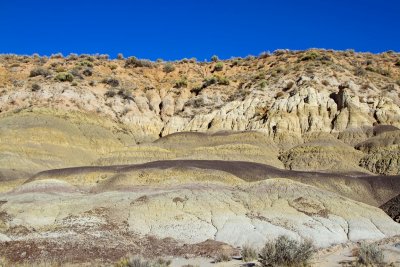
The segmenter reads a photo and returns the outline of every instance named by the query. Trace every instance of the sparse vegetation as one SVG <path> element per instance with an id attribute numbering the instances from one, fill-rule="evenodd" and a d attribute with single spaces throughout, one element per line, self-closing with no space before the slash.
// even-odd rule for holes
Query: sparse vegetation
<path id="1" fill-rule="evenodd" d="M 46 77 L 52 74 L 51 73 L 49 70 L 39 67 L 37 68 L 36 68 L 30 71 L 30 77 L 33 77 L 40 76 Z"/>
<path id="2" fill-rule="evenodd" d="M 242 258 L 242 261 L 247 262 L 255 260 L 258 258 L 258 254 L 255 248 L 252 247 L 248 245 L 244 245 L 242 248 L 241 254 Z"/>
<path id="3" fill-rule="evenodd" d="M 367 72 L 366 71 L 365 69 L 360 66 L 357 66 L 354 71 L 354 75 L 359 76 L 365 76 Z"/>
<path id="4" fill-rule="evenodd" d="M 132 257 L 130 258 L 126 258 L 122 259 L 113 265 L 116 267 L 167 267 L 171 265 L 171 261 L 170 260 L 158 259 L 153 262 L 141 259 L 142 258 L 136 257 Z"/>
<path id="5" fill-rule="evenodd" d="M 41 88 L 41 86 L 39 84 L 35 83 L 33 85 L 32 83 L 31 90 L 33 92 L 35 92 L 40 90 Z"/>
<path id="6" fill-rule="evenodd" d="M 136 57 L 132 56 L 133 57 L 129 57 L 125 62 L 125 68 L 134 67 L 143 67 L 152 68 L 154 65 L 154 63 L 148 60 L 137 59 Z"/>
<path id="7" fill-rule="evenodd" d="M 260 262 L 262 266 L 285 266 L 289 267 L 308 266 L 309 262 L 312 257 L 314 252 L 312 243 L 309 241 L 300 242 L 289 238 L 286 236 L 279 236 L 275 241 L 267 242 L 260 252 Z"/>
<path id="8" fill-rule="evenodd" d="M 382 266 L 384 263 L 384 256 L 382 251 L 378 246 L 374 244 L 370 244 L 362 243 L 359 248 L 358 251 L 358 263 L 365 266 Z"/>
<path id="9" fill-rule="evenodd" d="M 165 64 L 163 68 L 163 70 L 165 73 L 169 73 L 174 71 L 175 70 L 175 66 L 171 63 L 169 62 Z"/>
<path id="10" fill-rule="evenodd" d="M 118 87 L 120 83 L 118 79 L 111 77 L 107 78 L 104 78 L 101 82 L 108 85 L 112 87 Z"/>
<path id="11" fill-rule="evenodd" d="M 187 79 L 186 77 L 182 77 L 180 80 L 176 81 L 175 86 L 173 87 L 177 88 L 180 88 L 187 87 L 188 84 Z"/>
<path id="12" fill-rule="evenodd" d="M 55 80 L 62 82 L 67 82 L 65 81 L 72 82 L 74 80 L 74 76 L 70 73 L 65 72 L 61 72 L 56 75 Z"/>
<path id="13" fill-rule="evenodd" d="M 92 69 L 89 68 L 85 69 L 82 73 L 83 75 L 88 76 L 92 76 L 93 72 L 92 73 Z"/>
<path id="14" fill-rule="evenodd" d="M 214 67 L 214 71 L 222 71 L 224 66 L 225 65 L 221 62 L 218 62 Z"/>
<path id="15" fill-rule="evenodd" d="M 213 62 L 215 62 L 219 61 L 219 59 L 217 55 L 213 55 L 211 58 L 212 63 Z"/>
<path id="16" fill-rule="evenodd" d="M 227 262 L 231 260 L 232 259 L 231 255 L 227 254 L 229 253 L 223 252 L 219 252 L 221 253 L 218 253 L 214 260 L 216 262 Z"/>

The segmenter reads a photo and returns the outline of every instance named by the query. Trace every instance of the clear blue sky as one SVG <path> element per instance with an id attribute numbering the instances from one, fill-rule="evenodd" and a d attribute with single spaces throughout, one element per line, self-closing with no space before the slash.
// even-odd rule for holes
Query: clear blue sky
<path id="1" fill-rule="evenodd" d="M 306 0 L 302 1 L 210 0 L 130 0 L 97 1 L 73 0 L 24 0 L 0 0 L 0 53 L 31 54 L 35 52 L 44 55 L 61 52 L 65 55 L 72 53 L 104 53 L 114 57 L 120 52 L 127 56 L 135 55 L 140 58 L 156 59 L 161 58 L 168 60 L 195 57 L 201 61 L 215 54 L 222 58 L 234 56 L 258 55 L 262 51 L 272 51 L 279 48 L 304 49 L 316 47 L 321 48 L 345 49 L 350 48 L 360 51 L 380 52 L 388 50 L 400 51 L 400 0 Z"/>

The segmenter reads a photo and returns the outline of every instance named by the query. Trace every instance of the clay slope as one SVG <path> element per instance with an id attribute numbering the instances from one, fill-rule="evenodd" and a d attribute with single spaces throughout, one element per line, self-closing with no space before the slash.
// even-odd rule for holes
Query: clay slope
<path id="1" fill-rule="evenodd" d="M 112 190 L 120 187 L 114 184 L 126 179 L 130 182 L 121 182 L 127 186 L 138 185 L 147 185 L 167 184 L 179 182 L 198 181 L 204 181 L 204 177 L 214 177 L 206 180 L 212 183 L 225 180 L 234 183 L 259 181 L 274 178 L 286 178 L 297 181 L 339 194 L 352 199 L 376 206 L 380 206 L 400 192 L 400 181 L 399 176 L 364 176 L 360 174 L 327 173 L 283 170 L 267 165 L 257 163 L 238 161 L 196 160 L 169 160 L 150 162 L 143 164 L 107 166 L 94 166 L 60 169 L 41 172 L 30 178 L 27 182 L 48 179 L 59 179 L 85 190 L 102 191 Z"/>
<path id="2" fill-rule="evenodd" d="M 311 238 L 319 248 L 333 244 L 364 239 L 376 239 L 400 234 L 400 225 L 393 221 L 380 209 L 345 198 L 333 193 L 286 179 L 271 179 L 269 180 L 236 186 L 196 183 L 174 184 L 160 188 L 140 187 L 94 194 L 83 194 L 79 191 L 71 192 L 71 185 L 42 180 L 42 185 L 37 181 L 24 185 L 22 189 L 9 194 L 1 196 L 2 225 L 1 230 L 3 240 L 25 241 L 38 239 L 59 240 L 71 240 L 85 242 L 88 236 L 94 235 L 101 239 L 106 239 L 124 232 L 139 236 L 154 236 L 158 238 L 171 238 L 184 243 L 198 243 L 208 239 L 222 241 L 237 247 L 247 243 L 258 246 L 280 234 L 285 234 L 294 238 Z"/>

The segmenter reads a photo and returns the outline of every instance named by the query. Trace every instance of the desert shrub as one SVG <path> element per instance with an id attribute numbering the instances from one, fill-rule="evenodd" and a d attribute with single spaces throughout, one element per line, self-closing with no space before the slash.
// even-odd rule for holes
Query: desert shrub
<path id="1" fill-rule="evenodd" d="M 61 72 L 60 74 L 59 72 L 55 78 L 55 80 L 62 82 L 69 81 L 67 82 L 72 82 L 74 78 L 74 76 L 70 73 L 65 72 Z"/>
<path id="2" fill-rule="evenodd" d="M 70 60 L 77 60 L 78 59 L 78 55 L 74 53 L 71 53 L 69 54 L 67 59 Z"/>
<path id="3" fill-rule="evenodd" d="M 40 76 L 46 77 L 52 74 L 51 73 L 49 70 L 39 67 L 37 68 L 36 68 L 30 71 L 30 77 L 33 77 Z"/>
<path id="4" fill-rule="evenodd" d="M 97 59 L 102 60 L 108 60 L 109 59 L 109 55 L 107 54 L 100 54 L 102 55 L 97 55 Z"/>
<path id="5" fill-rule="evenodd" d="M 171 260 L 165 260 L 161 258 L 158 259 L 150 266 L 155 267 L 167 267 L 171 265 Z"/>
<path id="6" fill-rule="evenodd" d="M 214 66 L 214 70 L 217 71 L 222 71 L 224 66 L 225 65 L 221 62 L 219 62 Z"/>
<path id="7" fill-rule="evenodd" d="M 307 266 L 309 262 L 313 255 L 313 246 L 311 241 L 298 242 L 298 241 L 291 239 L 286 236 L 279 236 L 276 240 L 271 242 L 267 242 L 259 254 L 260 258 L 260 262 L 262 266 L 286 266 L 290 267 L 299 266 Z"/>
<path id="8" fill-rule="evenodd" d="M 362 243 L 358 251 L 358 263 L 368 266 L 378 266 L 383 264 L 384 262 L 384 256 L 382 251 L 379 247 L 374 244 L 370 244 Z"/>
<path id="9" fill-rule="evenodd" d="M 219 61 L 219 59 L 217 55 L 213 55 L 211 58 L 211 61 L 215 62 Z"/>
<path id="10" fill-rule="evenodd" d="M 119 60 L 123 60 L 124 58 L 123 54 L 122 53 L 118 53 L 117 58 Z"/>
<path id="11" fill-rule="evenodd" d="M 211 77 L 205 78 L 201 87 L 201 89 L 207 88 L 209 86 L 214 84 L 225 85 L 229 85 L 229 80 L 225 77 L 213 76 Z"/>
<path id="12" fill-rule="evenodd" d="M 33 92 L 35 92 L 40 90 L 41 88 L 42 87 L 38 84 L 34 83 L 33 85 L 32 83 L 31 90 Z"/>
<path id="13" fill-rule="evenodd" d="M 110 77 L 108 78 L 104 78 L 101 82 L 111 86 L 112 87 L 118 87 L 120 83 L 118 79 Z"/>
<path id="14" fill-rule="evenodd" d="M 181 78 L 180 80 L 176 81 L 176 82 L 174 86 L 176 88 L 180 88 L 187 87 L 188 83 L 186 77 Z"/>
<path id="15" fill-rule="evenodd" d="M 55 53 L 57 54 L 53 54 L 49 57 L 52 59 L 58 59 L 63 58 L 63 54 L 61 53 Z"/>
<path id="16" fill-rule="evenodd" d="M 114 266 L 117 267 L 151 267 L 151 265 L 149 261 L 146 261 L 141 259 L 137 257 L 133 257 L 135 258 L 125 259 L 123 259 L 117 262 Z"/>
<path id="17" fill-rule="evenodd" d="M 214 260 L 216 262 L 226 262 L 231 260 L 231 255 L 225 252 L 221 252 L 217 254 Z"/>
<path id="18" fill-rule="evenodd" d="M 300 59 L 300 61 L 313 61 L 315 60 L 322 61 L 322 63 L 330 61 L 332 61 L 332 59 L 329 55 L 321 54 L 316 51 L 307 51 Z"/>
<path id="19" fill-rule="evenodd" d="M 365 73 L 367 73 L 365 69 L 359 66 L 357 66 L 354 71 L 354 75 L 359 76 L 363 76 L 367 74 Z"/>
<path id="20" fill-rule="evenodd" d="M 320 53 L 318 53 L 314 51 L 310 51 L 312 52 L 308 52 L 299 59 L 302 61 L 316 60 L 320 55 L 318 54 Z"/>
<path id="21" fill-rule="evenodd" d="M 114 64 L 110 64 L 109 67 L 112 71 L 113 70 L 117 69 L 118 66 Z"/>
<path id="22" fill-rule="evenodd" d="M 228 79 L 229 78 L 223 77 L 218 77 L 217 82 L 219 85 L 229 85 L 230 83 Z"/>
<path id="23" fill-rule="evenodd" d="M 137 59 L 136 57 L 132 56 L 133 57 L 129 57 L 125 62 L 125 66 L 126 68 L 131 67 L 146 67 L 150 68 L 154 66 L 153 62 L 149 61 L 150 60 L 145 60 Z"/>
<path id="24" fill-rule="evenodd" d="M 153 262 L 148 261 L 141 259 L 138 257 L 134 257 L 130 258 L 125 258 L 121 260 L 114 264 L 115 267 L 167 267 L 171 265 L 171 261 L 170 260 L 158 259 Z"/>
<path id="25" fill-rule="evenodd" d="M 242 248 L 241 254 L 242 258 L 243 261 L 246 262 L 252 261 L 257 259 L 258 258 L 258 254 L 256 250 L 252 247 L 248 245 L 244 245 Z"/>
<path id="26" fill-rule="evenodd" d="M 163 70 L 165 73 L 169 73 L 174 71 L 175 70 L 175 66 L 171 63 L 169 62 L 165 64 L 163 68 Z"/>
<path id="27" fill-rule="evenodd" d="M 79 64 L 79 66 L 90 67 L 92 68 L 93 67 L 93 63 L 87 60 L 86 60 L 79 62 L 78 66 Z"/>
<path id="28" fill-rule="evenodd" d="M 83 78 L 78 68 L 75 68 L 71 70 L 70 73 L 75 77 L 80 79 L 84 79 Z"/>
<path id="29" fill-rule="evenodd" d="M 269 51 L 264 51 L 260 53 L 259 58 L 262 58 L 260 59 L 270 57 L 271 55 Z"/>
<path id="30" fill-rule="evenodd" d="M 104 95 L 108 98 L 112 98 L 113 97 L 117 94 L 117 92 L 113 90 L 108 90 Z"/>
<path id="31" fill-rule="evenodd" d="M 88 69 L 83 70 L 82 74 L 86 76 L 92 76 L 93 73 L 91 69 L 90 68 L 86 68 Z"/>
<path id="32" fill-rule="evenodd" d="M 59 66 L 54 70 L 58 73 L 62 72 L 66 72 L 68 70 L 66 68 L 62 66 Z"/>
<path id="33" fill-rule="evenodd" d="M 395 63 L 395 67 L 396 66 L 400 67 L 400 60 L 399 60 Z"/>
<path id="34" fill-rule="evenodd" d="M 131 92 L 126 89 L 119 89 L 117 93 L 120 97 L 126 100 L 128 99 L 133 100 L 133 97 Z"/>
<path id="35" fill-rule="evenodd" d="M 276 56 L 280 56 L 285 54 L 288 53 L 288 50 L 284 49 L 278 49 L 276 50 L 272 53 Z"/>
<path id="36" fill-rule="evenodd" d="M 390 71 L 387 69 L 383 69 L 380 68 L 376 69 L 376 72 L 384 76 L 385 76 L 389 77 L 390 75 Z"/>

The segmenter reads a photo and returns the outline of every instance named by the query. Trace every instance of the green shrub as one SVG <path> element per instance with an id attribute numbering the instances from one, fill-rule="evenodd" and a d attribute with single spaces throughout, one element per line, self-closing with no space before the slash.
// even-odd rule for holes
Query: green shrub
<path id="1" fill-rule="evenodd" d="M 383 264 L 384 262 L 384 256 L 382 250 L 377 246 L 373 244 L 369 244 L 363 243 L 360 247 L 358 253 L 358 263 L 368 266 L 378 266 Z"/>
<path id="2" fill-rule="evenodd" d="M 93 63 L 87 60 L 85 60 L 80 62 L 79 63 L 78 65 L 80 66 L 83 66 L 92 68 L 93 67 Z"/>
<path id="3" fill-rule="evenodd" d="M 211 61 L 215 62 L 219 61 L 219 59 L 217 55 L 213 55 L 211 58 Z"/>
<path id="4" fill-rule="evenodd" d="M 70 73 L 65 72 L 61 72 L 60 74 L 59 72 L 55 78 L 55 80 L 63 82 L 68 81 L 68 82 L 72 82 L 74 78 L 72 74 Z"/>
<path id="5" fill-rule="evenodd" d="M 49 70 L 39 67 L 37 68 L 36 68 L 30 71 L 30 77 L 33 77 L 40 76 L 46 77 L 52 74 L 51 73 Z"/>
<path id="6" fill-rule="evenodd" d="M 185 77 L 177 81 L 176 82 L 174 87 L 176 88 L 180 88 L 187 87 L 188 83 L 187 84 L 187 80 Z"/>
<path id="7" fill-rule="evenodd" d="M 258 258 L 258 254 L 256 250 L 252 247 L 248 245 L 244 245 L 242 248 L 241 254 L 242 258 L 243 261 L 246 262 L 252 261 L 257 259 Z"/>
<path id="8" fill-rule="evenodd" d="M 286 236 L 279 236 L 276 240 L 271 242 L 267 242 L 260 252 L 260 262 L 262 266 L 286 266 L 290 267 L 307 266 L 309 262 L 313 255 L 313 246 L 311 241 L 298 242 L 298 241 L 291 239 Z"/>
<path id="9" fill-rule="evenodd" d="M 221 62 L 220 62 L 216 63 L 216 65 L 214 66 L 214 70 L 217 71 L 222 71 L 224 66 L 225 65 Z"/>
<path id="10" fill-rule="evenodd" d="M 175 66 L 171 63 L 169 62 L 165 64 L 163 68 L 163 70 L 165 73 L 169 73 L 174 71 L 175 70 Z"/>

